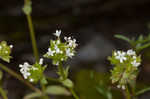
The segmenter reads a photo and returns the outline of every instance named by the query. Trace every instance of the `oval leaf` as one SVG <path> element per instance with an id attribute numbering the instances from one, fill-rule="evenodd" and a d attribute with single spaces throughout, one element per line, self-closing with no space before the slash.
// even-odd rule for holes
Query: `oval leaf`
<path id="1" fill-rule="evenodd" d="M 47 95 L 48 94 L 55 95 L 67 95 L 67 96 L 71 95 L 69 91 L 65 88 L 61 86 L 54 85 L 52 86 L 48 86 L 46 90 Z"/>

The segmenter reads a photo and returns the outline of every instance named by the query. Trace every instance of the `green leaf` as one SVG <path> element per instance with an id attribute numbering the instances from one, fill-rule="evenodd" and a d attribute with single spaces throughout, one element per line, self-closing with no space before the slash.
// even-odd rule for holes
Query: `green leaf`
<path id="1" fill-rule="evenodd" d="M 31 93 L 25 96 L 23 99 L 29 99 L 41 97 L 43 95 L 41 93 L 33 92 L 35 93 Z"/>
<path id="2" fill-rule="evenodd" d="M 107 99 L 112 99 L 112 94 L 109 87 L 104 85 L 102 82 L 97 86 L 96 85 L 96 90 Z"/>
<path id="3" fill-rule="evenodd" d="M 64 70 L 65 78 L 69 78 L 68 77 L 70 66 L 67 66 Z"/>
<path id="4" fill-rule="evenodd" d="M 119 39 L 125 40 L 126 41 L 130 43 L 132 41 L 130 39 L 125 36 L 117 34 L 118 35 L 113 36 Z"/>
<path id="5" fill-rule="evenodd" d="M 61 86 L 54 85 L 52 86 L 48 86 L 45 92 L 48 94 L 53 95 L 64 95 L 68 96 L 72 94 L 65 88 Z"/>
<path id="6" fill-rule="evenodd" d="M 42 77 L 41 82 L 41 84 L 46 85 L 48 83 L 45 77 Z"/>
<path id="7" fill-rule="evenodd" d="M 1 58 L 5 61 L 9 63 L 10 61 L 11 56 L 4 56 Z"/>
<path id="8" fill-rule="evenodd" d="M 136 49 L 138 52 L 146 48 L 150 47 L 150 43 L 149 43 L 147 44 L 146 44 L 142 46 L 138 46 Z"/>
<path id="9" fill-rule="evenodd" d="M 142 41 L 144 39 L 143 35 L 141 35 L 138 37 L 138 41 Z"/>
<path id="10" fill-rule="evenodd" d="M 102 81 L 103 85 L 107 87 L 109 87 L 111 84 L 110 79 L 110 75 L 107 73 L 103 73 L 92 71 L 92 79 L 90 76 L 91 70 L 81 70 L 81 71 L 77 73 L 76 80 L 75 80 L 76 82 L 76 86 L 74 87 L 76 91 L 81 95 L 79 96 L 84 98 L 82 99 L 105 99 L 105 97 L 101 94 L 99 93 L 95 87 L 98 86 L 100 81 Z M 118 90 L 112 90 L 113 98 L 114 99 L 122 99 L 123 96 L 121 94 Z M 110 97 L 109 95 L 108 97 Z"/>
<path id="11" fill-rule="evenodd" d="M 73 88 L 74 86 L 73 82 L 69 79 L 65 79 L 67 80 L 62 81 L 62 84 L 65 86 L 69 88 Z"/>

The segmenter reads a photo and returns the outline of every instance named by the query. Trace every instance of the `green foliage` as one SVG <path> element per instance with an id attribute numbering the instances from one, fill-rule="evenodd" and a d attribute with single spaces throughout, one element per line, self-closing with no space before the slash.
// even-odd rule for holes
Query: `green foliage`
<path id="1" fill-rule="evenodd" d="M 75 87 L 77 91 L 80 95 L 80 98 L 83 99 L 110 99 L 111 95 L 112 93 L 113 95 L 113 99 L 121 99 L 121 97 L 122 97 L 120 92 L 116 90 L 111 89 L 110 82 L 110 75 L 106 73 L 101 73 L 88 70 L 82 70 L 77 74 L 76 79 L 76 85 Z M 91 73 L 91 77 L 90 75 Z"/>
<path id="2" fill-rule="evenodd" d="M 141 35 L 136 39 L 135 37 L 131 38 L 131 39 L 125 36 L 121 35 L 115 35 L 115 37 L 126 41 L 130 44 L 133 49 L 137 51 L 135 52 L 139 52 L 146 48 L 150 47 L 150 33 L 149 35 L 145 37 L 142 35 Z"/>
<path id="3" fill-rule="evenodd" d="M 0 58 L 5 61 L 8 62 L 10 62 L 10 59 L 13 57 L 10 56 L 11 52 L 11 47 L 7 45 L 7 42 L 6 41 L 2 41 L 1 43 L 0 41 Z"/>
<path id="4" fill-rule="evenodd" d="M 69 79 L 65 79 L 67 80 L 62 81 L 62 84 L 65 86 L 69 88 L 73 88 L 74 86 L 73 82 Z"/>
<path id="5" fill-rule="evenodd" d="M 61 86 L 55 85 L 50 85 L 52 86 L 47 86 L 45 93 L 52 95 L 67 95 L 67 96 L 71 95 L 69 91 L 65 88 Z"/>
<path id="6" fill-rule="evenodd" d="M 42 96 L 42 94 L 37 92 L 32 92 L 34 93 L 31 93 L 23 97 L 25 98 L 22 99 L 36 99 Z"/>

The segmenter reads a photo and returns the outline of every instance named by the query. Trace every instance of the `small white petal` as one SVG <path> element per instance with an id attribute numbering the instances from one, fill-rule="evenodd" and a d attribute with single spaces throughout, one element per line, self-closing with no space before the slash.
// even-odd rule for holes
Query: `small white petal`
<path id="1" fill-rule="evenodd" d="M 30 81 L 31 82 L 35 81 L 31 78 Z"/>
<path id="2" fill-rule="evenodd" d="M 122 85 L 122 89 L 125 90 L 126 89 L 124 85 Z"/>
<path id="3" fill-rule="evenodd" d="M 2 48 L 2 46 L 0 46 L 0 51 Z"/>
<path id="4" fill-rule="evenodd" d="M 10 45 L 10 48 L 13 48 L 13 45 Z"/>
<path id="5" fill-rule="evenodd" d="M 43 63 L 43 58 L 41 58 L 39 62 L 40 65 L 44 64 Z"/>
<path id="6" fill-rule="evenodd" d="M 56 33 L 53 34 L 58 37 L 59 37 L 61 33 L 61 30 L 56 30 Z"/>

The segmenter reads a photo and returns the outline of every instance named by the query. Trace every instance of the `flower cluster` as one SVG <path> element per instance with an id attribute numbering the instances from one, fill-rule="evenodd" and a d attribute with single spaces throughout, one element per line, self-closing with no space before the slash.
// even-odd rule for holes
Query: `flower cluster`
<path id="1" fill-rule="evenodd" d="M 122 51 L 114 51 L 112 55 L 112 57 L 107 58 L 110 60 L 111 64 L 115 65 L 114 69 L 112 71 L 111 69 L 112 76 L 111 74 L 112 83 L 118 83 L 117 87 L 120 88 L 125 89 L 127 84 L 130 83 L 130 82 L 135 80 L 138 72 L 138 66 L 140 65 L 141 61 L 141 57 L 136 55 L 136 52 L 131 49 L 126 52 Z"/>
<path id="2" fill-rule="evenodd" d="M 0 58 L 5 61 L 8 62 L 10 61 L 11 55 L 10 57 L 11 51 L 11 50 L 13 47 L 13 45 L 7 45 L 7 42 L 3 41 L 1 42 L 0 43 Z"/>
<path id="3" fill-rule="evenodd" d="M 62 61 L 66 61 L 69 57 L 72 58 L 74 56 L 76 45 L 77 47 L 76 40 L 71 38 L 72 37 L 64 37 L 65 42 L 62 42 L 60 38 L 61 32 L 61 30 L 56 30 L 56 33 L 53 34 L 58 38 L 56 40 L 52 40 L 50 41 L 50 45 L 48 49 L 48 51 L 44 56 L 44 57 L 49 58 L 53 60 L 53 64 L 55 65 L 59 65 Z"/>
<path id="4" fill-rule="evenodd" d="M 24 78 L 24 79 L 28 79 L 30 82 L 34 82 L 35 83 L 42 79 L 44 70 L 45 70 L 46 66 L 42 66 L 43 64 L 43 60 L 41 57 L 40 61 L 35 63 L 36 64 L 31 65 L 27 62 L 26 61 L 23 65 L 21 64 L 18 66 L 21 68 L 20 71 L 22 74 Z"/>

